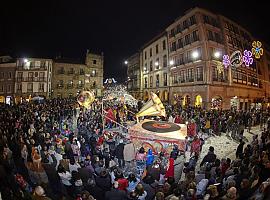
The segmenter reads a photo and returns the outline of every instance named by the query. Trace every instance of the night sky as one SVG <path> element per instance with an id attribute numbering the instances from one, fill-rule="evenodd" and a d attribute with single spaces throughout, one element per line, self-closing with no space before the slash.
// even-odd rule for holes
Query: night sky
<path id="1" fill-rule="evenodd" d="M 211 0 L 207 1 L 199 0 L 195 1 L 191 0 L 126 0 L 124 1 L 116 0 L 37 0 L 33 1 L 27 0 L 5 0 L 5 3 L 1 1 L 0 18 L 0 55 L 7 54 L 17 57 L 44 57 L 53 58 L 59 55 L 69 58 L 80 59 L 84 59 L 86 48 L 95 53 L 104 52 L 105 60 L 105 78 L 110 77 L 114 77 L 121 81 L 126 76 L 123 61 L 138 50 L 141 46 L 163 30 L 179 16 L 184 15 L 184 11 L 196 6 L 208 9 L 214 12 L 222 14 L 231 19 L 239 23 L 256 37 L 270 44 L 270 28 L 269 15 L 267 18 L 267 1 L 250 1 Z M 260 4 L 254 4 L 260 2 Z"/>

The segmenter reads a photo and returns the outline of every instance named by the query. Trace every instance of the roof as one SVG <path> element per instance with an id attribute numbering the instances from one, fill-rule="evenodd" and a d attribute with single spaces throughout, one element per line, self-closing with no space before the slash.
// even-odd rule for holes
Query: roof
<path id="1" fill-rule="evenodd" d="M 78 64 L 85 65 L 85 61 L 81 59 L 67 58 L 55 58 L 57 59 L 53 59 L 55 63 L 59 63 L 74 64 Z"/>
<path id="2" fill-rule="evenodd" d="M 166 34 L 166 31 L 163 31 L 157 35 L 149 41 L 142 46 L 141 49 L 144 49 L 145 48 L 159 39 L 164 36 L 166 36 L 167 32 Z"/>

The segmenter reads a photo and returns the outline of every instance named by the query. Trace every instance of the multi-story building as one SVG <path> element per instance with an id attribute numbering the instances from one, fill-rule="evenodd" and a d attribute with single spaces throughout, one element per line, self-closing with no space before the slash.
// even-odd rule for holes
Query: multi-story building
<path id="1" fill-rule="evenodd" d="M 136 53 L 128 58 L 127 61 L 127 81 L 127 89 L 132 96 L 138 99 L 140 99 L 142 95 L 141 94 L 142 91 L 140 90 L 141 86 L 141 79 L 140 60 L 140 53 Z"/>
<path id="2" fill-rule="evenodd" d="M 96 96 L 100 96 L 102 95 L 103 85 L 103 80 L 104 68 L 103 70 L 104 64 L 104 57 L 103 53 L 99 54 L 90 53 L 89 50 L 87 50 L 85 63 L 86 65 L 85 84 L 86 82 L 87 88 L 95 92 Z"/>
<path id="3" fill-rule="evenodd" d="M 33 96 L 41 96 L 45 98 L 49 98 L 51 95 L 52 70 L 52 65 L 53 61 L 51 59 L 35 58 L 18 58 L 16 62 L 15 89 L 15 102 L 19 102 L 23 99 L 30 101 Z"/>
<path id="4" fill-rule="evenodd" d="M 264 56 L 259 60 L 254 58 L 254 62 L 247 68 L 244 63 L 236 67 L 223 68 L 222 63 L 223 55 L 227 55 L 231 56 L 235 51 L 239 51 L 243 54 L 244 50 L 251 50 L 252 46 L 252 41 L 256 40 L 249 32 L 242 27 L 231 20 L 221 15 L 215 14 L 207 10 L 199 8 L 195 8 L 187 11 L 183 16 L 178 18 L 170 25 L 166 29 L 166 34 L 155 38 L 146 45 L 141 52 L 142 54 L 141 73 L 143 73 L 143 82 L 142 86 L 144 93 L 144 99 L 146 99 L 150 91 L 156 92 L 163 101 L 169 100 L 173 104 L 200 106 L 204 108 L 219 108 L 228 109 L 232 107 L 239 109 L 246 109 L 264 102 L 269 96 L 269 84 L 268 65 L 270 62 L 269 55 L 266 51 Z M 160 67 L 162 55 L 167 61 L 165 66 Z M 162 52 L 156 49 L 157 43 L 164 47 Z M 164 81 L 159 81 L 162 78 L 169 81 L 166 86 Z M 159 71 L 164 74 L 158 74 Z M 168 100 L 165 96 L 169 96 Z M 163 40 L 165 45 L 162 45 Z"/>
<path id="5" fill-rule="evenodd" d="M 73 97 L 79 94 L 81 90 L 85 90 L 86 85 L 85 84 L 85 70 L 86 66 L 85 65 L 78 62 L 77 63 L 73 61 L 65 59 L 56 59 L 53 64 L 53 75 L 52 90 L 52 94 L 53 98 L 57 98 L 55 97 L 62 98 Z"/>
<path id="6" fill-rule="evenodd" d="M 64 98 L 69 97 L 74 97 L 78 95 L 81 91 L 86 90 L 93 90 L 97 97 L 101 95 L 103 83 L 103 55 L 92 54 L 87 51 L 85 63 L 81 62 L 64 59 L 55 59 L 53 67 L 53 97 L 60 97 Z"/>
<path id="7" fill-rule="evenodd" d="M 148 99 L 150 92 L 154 92 L 159 96 L 162 101 L 168 101 L 169 87 L 169 83 L 168 79 L 169 75 L 168 50 L 167 37 L 166 32 L 163 32 L 142 47 L 141 54 L 141 63 L 142 83 L 141 85 L 143 93 L 143 99 L 146 100 Z"/>
<path id="8" fill-rule="evenodd" d="M 12 104 L 14 101 L 14 94 L 15 78 L 16 62 L 17 61 L 8 56 L 1 56 L 0 59 L 0 103 Z"/>

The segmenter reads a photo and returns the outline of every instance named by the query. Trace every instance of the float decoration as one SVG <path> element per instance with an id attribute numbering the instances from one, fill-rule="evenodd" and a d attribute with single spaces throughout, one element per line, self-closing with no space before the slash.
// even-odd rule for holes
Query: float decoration
<path id="1" fill-rule="evenodd" d="M 223 55 L 223 64 L 226 69 L 229 67 L 230 63 L 230 59 L 229 55 Z"/>

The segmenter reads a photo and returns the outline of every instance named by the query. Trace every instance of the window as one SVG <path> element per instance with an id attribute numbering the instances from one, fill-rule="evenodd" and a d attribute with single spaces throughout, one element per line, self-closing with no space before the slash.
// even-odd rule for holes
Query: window
<path id="1" fill-rule="evenodd" d="M 198 31 L 197 29 L 196 31 L 193 31 L 192 35 L 193 39 L 193 43 L 194 42 L 199 40 Z"/>
<path id="2" fill-rule="evenodd" d="M 184 20 L 183 23 L 183 29 L 184 29 L 188 28 L 188 24 L 187 20 Z"/>
<path id="3" fill-rule="evenodd" d="M 28 72 L 28 81 L 33 81 L 33 72 Z"/>
<path id="4" fill-rule="evenodd" d="M 196 70 L 196 80 L 199 81 L 203 81 L 203 67 L 197 67 Z"/>
<path id="5" fill-rule="evenodd" d="M 7 92 L 10 93 L 11 91 L 11 85 L 7 85 Z"/>
<path id="6" fill-rule="evenodd" d="M 0 92 L 4 92 L 5 89 L 3 84 L 2 86 L 1 84 L 0 88 Z"/>
<path id="7" fill-rule="evenodd" d="M 40 68 L 41 64 L 41 61 L 35 61 L 35 68 Z"/>
<path id="8" fill-rule="evenodd" d="M 150 57 L 152 57 L 152 48 L 150 48 Z"/>
<path id="9" fill-rule="evenodd" d="M 182 29 L 181 24 L 178 24 L 176 28 L 176 32 L 179 33 L 183 30 Z"/>
<path id="10" fill-rule="evenodd" d="M 8 72 L 8 79 L 11 79 L 12 77 L 12 72 Z"/>
<path id="11" fill-rule="evenodd" d="M 190 17 L 190 25 L 196 24 L 196 19 L 195 15 L 194 15 Z"/>
<path id="12" fill-rule="evenodd" d="M 80 72 L 79 70 L 80 75 L 84 75 L 85 73 L 84 74 L 84 69 L 80 68 Z"/>
<path id="13" fill-rule="evenodd" d="M 39 81 L 45 81 L 45 72 L 39 72 Z"/>
<path id="14" fill-rule="evenodd" d="M 208 31 L 208 40 L 210 40 L 214 41 L 213 32 L 209 30 Z"/>
<path id="15" fill-rule="evenodd" d="M 176 51 L 176 42 L 173 42 L 171 47 L 171 51 Z"/>
<path id="16" fill-rule="evenodd" d="M 221 43 L 221 35 L 219 33 L 215 33 L 215 41 L 219 43 Z"/>
<path id="17" fill-rule="evenodd" d="M 156 87 L 159 87 L 159 74 L 157 74 L 156 77 Z"/>
<path id="18" fill-rule="evenodd" d="M 186 57 L 186 61 L 189 62 L 193 61 L 192 60 L 191 55 L 191 51 L 187 51 Z"/>
<path id="19" fill-rule="evenodd" d="M 163 58 L 163 66 L 164 68 L 167 67 L 167 55 L 164 55 Z"/>
<path id="20" fill-rule="evenodd" d="M 172 79 L 173 83 L 174 84 L 178 83 L 178 79 L 177 81 L 178 76 L 177 73 L 174 73 L 172 78 L 174 79 Z"/>
<path id="21" fill-rule="evenodd" d="M 180 65 L 184 64 L 184 54 L 180 54 L 178 60 L 178 65 Z"/>
<path id="22" fill-rule="evenodd" d="M 97 71 L 96 70 L 92 70 L 91 77 L 96 77 L 97 75 Z"/>
<path id="23" fill-rule="evenodd" d="M 144 55 L 145 61 L 147 58 L 147 52 L 145 50 Z"/>
<path id="24" fill-rule="evenodd" d="M 178 39 L 178 48 L 183 48 L 183 38 L 179 38 L 181 39 Z"/>
<path id="25" fill-rule="evenodd" d="M 193 82 L 194 80 L 194 74 L 193 76 L 194 72 L 193 74 L 193 69 L 188 69 L 187 72 L 187 81 L 189 82 Z"/>
<path id="26" fill-rule="evenodd" d="M 39 83 L 39 92 L 44 92 L 44 83 Z"/>
<path id="27" fill-rule="evenodd" d="M 144 70 L 146 73 L 147 69 L 147 63 L 145 63 Z"/>
<path id="28" fill-rule="evenodd" d="M 163 40 L 163 50 L 166 50 L 166 40 Z"/>
<path id="29" fill-rule="evenodd" d="M 67 87 L 68 89 L 73 88 L 73 81 L 71 80 L 69 80 L 67 84 Z"/>
<path id="30" fill-rule="evenodd" d="M 190 35 L 189 34 L 185 36 L 185 45 L 191 44 L 190 43 Z"/>
<path id="31" fill-rule="evenodd" d="M 147 87 L 147 77 L 145 77 L 144 80 L 144 85 L 146 89 Z"/>
<path id="32" fill-rule="evenodd" d="M 156 54 L 158 54 L 159 50 L 158 51 L 159 47 L 158 49 L 158 43 L 155 48 L 156 50 Z"/>
<path id="33" fill-rule="evenodd" d="M 17 85 L 17 90 L 20 91 L 22 90 L 22 85 L 23 84 L 19 83 Z"/>
<path id="34" fill-rule="evenodd" d="M 158 57 L 155 62 L 155 68 L 156 70 L 159 69 L 159 64 L 160 66 L 159 59 Z"/>
<path id="35" fill-rule="evenodd" d="M 4 72 L 0 72 L 0 79 L 4 79 Z"/>
<path id="36" fill-rule="evenodd" d="M 97 64 L 97 60 L 93 59 L 95 60 L 92 60 L 93 65 L 94 64 Z"/>
<path id="37" fill-rule="evenodd" d="M 69 76 L 71 74 L 74 74 L 74 68 L 70 68 L 68 72 Z"/>
<path id="38" fill-rule="evenodd" d="M 153 87 L 153 76 L 150 76 L 150 87 Z"/>
<path id="39" fill-rule="evenodd" d="M 63 88 L 64 82 L 63 80 L 59 80 L 57 86 L 58 90 L 59 89 Z"/>
<path id="40" fill-rule="evenodd" d="M 185 70 L 181 70 L 180 73 L 180 82 L 183 83 L 185 82 Z"/>
<path id="41" fill-rule="evenodd" d="M 153 63 L 151 59 L 150 64 L 150 71 L 153 71 Z"/>
<path id="42" fill-rule="evenodd" d="M 167 86 L 167 73 L 164 73 L 163 76 L 164 84 L 162 85 Z"/>
<path id="43" fill-rule="evenodd" d="M 209 16 L 205 15 L 203 15 L 203 17 L 204 23 L 208 23 L 209 25 L 210 19 L 209 21 Z"/>
<path id="44" fill-rule="evenodd" d="M 168 36 L 173 37 L 175 36 L 175 32 L 174 29 L 171 29 L 170 34 L 170 35 Z"/>
<path id="45" fill-rule="evenodd" d="M 27 92 L 33 92 L 33 83 L 28 83 L 27 86 Z"/>

